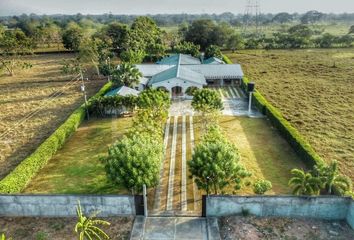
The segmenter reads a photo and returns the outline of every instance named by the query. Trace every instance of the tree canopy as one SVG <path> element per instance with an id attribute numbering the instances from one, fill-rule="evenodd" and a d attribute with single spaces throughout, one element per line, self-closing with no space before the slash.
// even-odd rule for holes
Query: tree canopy
<path id="1" fill-rule="evenodd" d="M 191 174 L 195 179 L 198 188 L 204 190 L 209 194 L 212 192 L 215 194 L 222 193 L 226 186 L 233 186 L 235 191 L 239 190 L 242 186 L 242 179 L 251 175 L 239 162 L 240 156 L 235 146 L 226 140 L 221 131 L 217 126 L 214 126 L 209 128 L 201 141 L 196 147 L 191 160 L 188 163 Z"/>

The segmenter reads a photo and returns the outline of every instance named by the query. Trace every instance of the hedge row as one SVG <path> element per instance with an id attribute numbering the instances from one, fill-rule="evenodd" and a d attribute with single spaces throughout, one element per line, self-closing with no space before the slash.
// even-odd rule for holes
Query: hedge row
<path id="1" fill-rule="evenodd" d="M 22 191 L 30 181 L 38 172 L 42 167 L 44 167 L 56 152 L 59 149 L 63 146 L 66 141 L 76 130 L 85 118 L 86 114 L 85 107 L 86 106 L 82 105 L 74 111 L 60 127 L 56 129 L 54 133 L 50 136 L 29 156 L 25 159 L 11 172 L 4 178 L 0 182 L 0 193 L 18 193 Z M 100 90 L 95 96 L 95 97 L 104 95 L 111 87 L 111 83 L 106 83 Z"/>
<path id="2" fill-rule="evenodd" d="M 254 105 L 256 106 L 258 110 L 268 117 L 272 124 L 278 129 L 281 134 L 289 143 L 295 151 L 308 167 L 312 167 L 317 164 L 324 163 L 322 159 L 314 150 L 311 146 L 298 131 L 298 130 L 291 125 L 282 115 L 280 111 L 269 103 L 256 89 L 253 95 L 252 100 Z M 242 81 L 242 87 L 244 91 L 247 91 L 247 85 L 249 81 L 245 76 Z M 224 55 L 223 59 L 225 63 L 232 63 L 228 57 Z"/>

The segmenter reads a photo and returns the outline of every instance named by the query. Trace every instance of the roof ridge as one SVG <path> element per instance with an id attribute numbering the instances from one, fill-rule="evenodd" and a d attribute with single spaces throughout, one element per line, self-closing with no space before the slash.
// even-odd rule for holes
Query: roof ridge
<path id="1" fill-rule="evenodd" d="M 178 56 L 177 70 L 176 77 L 179 77 L 180 69 L 181 55 L 180 53 Z"/>

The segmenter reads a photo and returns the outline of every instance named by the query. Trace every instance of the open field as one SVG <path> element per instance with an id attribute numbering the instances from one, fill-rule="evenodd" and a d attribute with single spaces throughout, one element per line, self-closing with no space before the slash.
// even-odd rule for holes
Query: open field
<path id="1" fill-rule="evenodd" d="M 77 219 L 75 218 L 22 218 L 17 217 L 13 218 L 0 218 L 0 234 L 5 233 L 7 237 L 12 237 L 13 240 L 20 240 L 24 239 L 29 240 L 73 240 L 78 239 L 74 230 Z M 111 223 L 110 227 L 105 225 L 102 229 L 109 235 L 111 240 L 118 240 L 129 239 L 130 232 L 133 224 L 133 218 L 127 217 L 112 217 L 110 218 L 99 218 L 107 221 Z"/>
<path id="2" fill-rule="evenodd" d="M 260 50 L 246 50 L 233 53 L 228 52 L 227 55 L 235 62 L 242 64 L 245 73 L 251 80 L 255 81 L 258 89 L 271 103 L 281 111 L 286 119 L 299 130 L 319 154 L 328 162 L 336 158 L 340 163 L 340 170 L 354 181 L 354 116 L 353 112 L 354 98 L 354 49 L 330 49 L 312 50 L 274 50 L 270 51 Z"/>
<path id="3" fill-rule="evenodd" d="M 64 75 L 61 71 L 61 64 L 64 59 L 72 58 L 75 55 L 69 54 L 52 54 L 48 55 L 38 55 L 24 57 L 34 66 L 31 69 L 17 72 L 15 76 L 0 75 L 0 137 L 0 176 L 0 180 L 27 156 L 63 122 L 77 107 L 83 103 L 83 96 L 80 90 L 80 82 L 72 81 L 72 76 Z M 104 83 L 101 81 L 93 80 L 86 83 L 89 96 L 93 96 Z M 19 121 L 39 108 L 40 112 L 19 125 Z"/>

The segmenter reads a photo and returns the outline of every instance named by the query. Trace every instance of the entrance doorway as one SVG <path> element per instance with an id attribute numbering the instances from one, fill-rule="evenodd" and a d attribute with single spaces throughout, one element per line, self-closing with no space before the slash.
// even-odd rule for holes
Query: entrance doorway
<path id="1" fill-rule="evenodd" d="M 182 87 L 178 86 L 176 86 L 171 89 L 172 93 L 172 97 L 174 97 L 183 96 Z"/>

